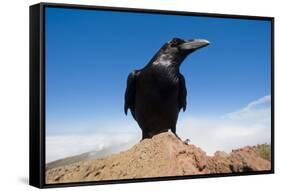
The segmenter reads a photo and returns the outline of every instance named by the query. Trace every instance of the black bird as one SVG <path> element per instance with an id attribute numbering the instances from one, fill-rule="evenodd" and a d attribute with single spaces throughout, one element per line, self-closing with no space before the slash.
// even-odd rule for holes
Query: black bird
<path id="1" fill-rule="evenodd" d="M 142 130 L 142 139 L 149 138 L 159 133 L 171 130 L 176 136 L 176 124 L 179 112 L 182 108 L 184 112 L 186 108 L 186 99 L 187 93 L 184 76 L 181 74 L 179 69 L 181 64 L 188 55 L 202 47 L 209 45 L 209 41 L 203 39 L 185 40 L 174 38 L 163 45 L 160 50 L 156 53 L 147 65 L 143 69 L 135 70 L 129 74 L 127 81 L 127 86 L 125 94 L 125 101 L 124 110 L 126 115 L 129 108 L 132 115 Z"/>

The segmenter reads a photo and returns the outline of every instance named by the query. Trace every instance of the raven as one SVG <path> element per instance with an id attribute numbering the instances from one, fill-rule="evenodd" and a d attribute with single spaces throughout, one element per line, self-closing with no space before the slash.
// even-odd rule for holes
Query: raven
<path id="1" fill-rule="evenodd" d="M 178 38 L 173 38 L 173 39 L 164 44 L 145 67 L 139 70 L 135 70 L 128 75 L 127 82 L 127 87 L 125 93 L 125 100 L 124 109 L 126 116 L 129 108 L 132 115 L 142 130 L 142 139 L 150 138 L 157 134 L 171 130 L 176 136 L 176 126 L 178 115 L 181 109 L 184 111 L 186 110 L 186 101 L 187 91 L 184 76 L 181 74 L 179 69 L 181 64 L 188 55 L 197 50 L 210 44 L 208 40 L 201 39 L 185 40 Z"/>

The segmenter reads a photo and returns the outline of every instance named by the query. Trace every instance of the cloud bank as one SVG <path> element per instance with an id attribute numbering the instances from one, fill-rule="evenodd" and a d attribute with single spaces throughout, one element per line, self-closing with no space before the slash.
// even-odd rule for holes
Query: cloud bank
<path id="1" fill-rule="evenodd" d="M 128 149 L 135 144 L 141 139 L 137 134 L 133 133 L 97 133 L 99 134 L 94 134 L 86 135 L 88 134 L 78 135 L 70 135 L 48 136 L 46 138 L 46 163 L 56 160 L 71 156 L 73 156 L 87 152 L 96 152 L 115 147 L 111 151 L 118 152 L 124 149 Z"/>
<path id="2" fill-rule="evenodd" d="M 233 149 L 249 145 L 253 145 L 265 143 L 270 143 L 271 137 L 271 96 L 268 95 L 251 102 L 244 107 L 233 112 L 217 117 L 199 117 L 187 115 L 184 119 L 179 120 L 177 127 L 177 134 L 184 140 L 188 138 L 191 140 L 191 144 L 194 144 L 200 147 L 210 155 L 211 155 L 218 150 L 229 152 Z M 118 148 L 125 150 L 137 143 L 141 137 L 141 132 L 139 131 L 132 132 L 129 126 L 127 133 L 123 123 L 120 127 L 123 132 L 117 131 L 119 124 L 114 125 L 115 131 L 108 131 L 105 133 L 101 133 L 78 135 L 69 135 L 47 136 L 46 139 L 46 163 L 59 159 L 91 151 L 100 151 L 111 148 Z M 117 149 L 112 149 L 112 152 L 117 152 L 122 151 Z"/>
<path id="3" fill-rule="evenodd" d="M 200 147 L 210 155 L 212 155 L 215 151 L 220 150 L 224 151 L 229 152 L 233 149 L 241 147 L 248 145 L 253 145 L 265 143 L 270 143 L 271 137 L 271 96 L 268 95 L 261 98 L 253 101 L 244 107 L 236 111 L 226 114 L 222 116 L 214 117 L 210 118 L 206 117 L 201 118 L 190 116 L 179 122 L 178 127 L 178 132 L 181 138 L 185 139 L 188 138 L 192 141 L 190 142 Z"/>

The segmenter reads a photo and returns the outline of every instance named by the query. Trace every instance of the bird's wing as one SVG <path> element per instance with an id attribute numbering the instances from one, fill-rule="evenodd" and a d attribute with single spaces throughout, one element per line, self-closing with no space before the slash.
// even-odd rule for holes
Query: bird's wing
<path id="1" fill-rule="evenodd" d="M 129 108 L 131 111 L 132 116 L 135 118 L 135 98 L 136 86 L 136 82 L 138 74 L 138 72 L 139 71 L 135 70 L 134 71 L 130 73 L 127 79 L 127 86 L 125 94 L 125 100 L 124 109 L 126 116 Z"/>
<path id="2" fill-rule="evenodd" d="M 179 91 L 179 109 L 181 109 L 182 108 L 184 112 L 186 109 L 187 101 L 186 103 L 187 92 L 186 88 L 185 79 L 183 75 L 181 74 L 180 73 L 179 82 L 180 86 Z"/>

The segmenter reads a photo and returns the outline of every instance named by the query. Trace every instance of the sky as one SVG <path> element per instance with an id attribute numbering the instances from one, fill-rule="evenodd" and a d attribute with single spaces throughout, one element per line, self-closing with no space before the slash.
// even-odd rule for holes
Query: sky
<path id="1" fill-rule="evenodd" d="M 179 135 L 183 138 L 187 138 L 211 153 L 217 149 L 228 150 L 243 144 L 256 144 L 270 141 L 270 80 L 271 46 L 270 41 L 271 27 L 269 21 L 201 17 L 134 13 L 58 8 L 46 8 L 46 108 L 46 150 L 47 162 L 53 160 L 93 149 L 101 149 L 112 145 L 107 144 L 109 137 L 113 145 L 119 144 L 121 138 L 131 145 L 139 141 L 141 130 L 130 115 L 125 116 L 123 109 L 127 76 L 132 70 L 143 68 L 163 44 L 174 37 L 185 39 L 203 38 L 211 42 L 209 46 L 199 50 L 188 56 L 181 66 L 181 73 L 185 76 L 188 94 L 186 112 L 181 112 L 177 127 Z M 228 136 L 236 136 L 236 140 L 230 141 Z M 212 137 L 217 137 L 215 143 L 211 145 Z M 73 142 L 78 144 L 73 148 Z"/>

